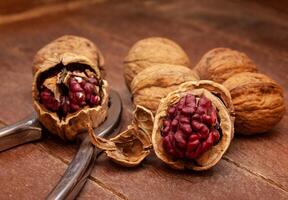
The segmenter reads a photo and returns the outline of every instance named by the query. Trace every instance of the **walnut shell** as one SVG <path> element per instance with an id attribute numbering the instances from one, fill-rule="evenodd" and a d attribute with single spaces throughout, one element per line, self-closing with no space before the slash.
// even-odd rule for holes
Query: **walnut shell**
<path id="1" fill-rule="evenodd" d="M 158 107 L 160 100 L 172 91 L 178 89 L 179 85 L 187 81 L 199 80 L 198 75 L 192 70 L 186 67 L 177 65 L 167 64 L 158 64 L 145 69 L 135 76 L 131 84 L 131 90 L 133 97 L 133 103 L 136 105 L 140 105 L 145 107 L 149 109 L 154 113 L 155 113 Z"/>
<path id="2" fill-rule="evenodd" d="M 201 59 L 194 69 L 198 72 L 201 80 L 211 80 L 220 83 L 224 82 L 227 79 L 235 74 L 243 72 L 256 72 L 257 68 L 251 59 L 245 54 L 241 52 L 227 48 L 215 48 L 206 53 Z"/>
<path id="3" fill-rule="evenodd" d="M 192 81 L 184 84 L 180 86 L 180 89 L 170 93 L 167 97 L 162 99 L 157 111 L 155 118 L 153 130 L 152 135 L 152 143 L 157 157 L 174 169 L 190 169 L 198 171 L 206 170 L 212 167 L 218 163 L 221 158 L 228 148 L 233 138 L 233 134 L 234 130 L 233 125 L 234 119 L 231 112 L 227 108 L 224 104 L 225 100 L 221 99 L 214 94 L 208 90 L 213 88 L 218 92 L 223 89 L 223 93 L 221 92 L 224 97 L 227 93 L 226 99 L 230 98 L 229 92 L 222 86 L 214 82 L 210 81 L 206 81 L 203 85 L 211 85 L 205 89 L 201 88 L 201 81 Z M 194 161 L 182 160 L 176 160 L 166 153 L 163 147 L 161 132 L 161 127 L 163 120 L 167 114 L 167 110 L 169 106 L 179 101 L 181 97 L 186 96 L 184 95 L 191 94 L 197 96 L 201 96 L 203 95 L 209 99 L 218 111 L 218 115 L 220 119 L 220 125 L 222 132 L 222 136 L 219 142 L 207 151 Z"/>
<path id="4" fill-rule="evenodd" d="M 95 135 L 92 129 L 88 130 L 91 140 L 91 142 L 98 148 L 105 151 L 106 155 L 113 161 L 116 163 L 126 167 L 133 167 L 138 165 L 150 154 L 150 150 L 152 147 L 151 138 L 154 118 L 152 113 L 147 109 L 141 106 L 137 106 L 133 114 L 133 119 L 132 124 L 128 126 L 127 130 L 108 140 Z"/>
<path id="5" fill-rule="evenodd" d="M 84 46 L 81 46 L 82 51 L 78 52 L 74 48 L 78 46 L 79 40 L 78 42 L 79 37 L 73 36 L 64 36 L 49 44 L 38 52 L 35 57 L 33 69 L 35 73 L 34 75 L 32 87 L 32 93 L 34 108 L 38 115 L 39 121 L 51 132 L 61 137 L 62 139 L 73 140 L 77 134 L 86 131 L 89 122 L 93 128 L 98 126 L 106 119 L 108 108 L 108 101 L 109 93 L 107 81 L 101 79 L 101 76 L 99 68 L 99 64 L 96 60 L 91 57 L 94 51 L 89 52 L 93 46 L 91 46 L 89 41 L 83 38 L 79 41 L 85 41 Z M 39 101 L 39 83 L 43 77 L 50 73 L 56 73 L 52 71 L 58 70 L 58 71 L 65 67 L 69 66 L 71 64 L 78 64 L 82 66 L 85 66 L 90 69 L 92 73 L 94 73 L 98 80 L 102 80 L 102 90 L 101 92 L 102 96 L 100 105 L 93 107 L 89 107 L 87 106 L 80 110 L 74 113 L 69 113 L 64 119 L 60 119 L 57 114 L 46 109 Z M 101 63 L 103 63 L 102 56 L 100 56 Z M 64 47 L 66 43 L 68 45 Z M 85 50 L 85 46 L 88 48 Z M 56 51 L 55 55 L 53 51 Z M 73 46 L 73 41 L 75 42 Z"/>
<path id="6" fill-rule="evenodd" d="M 235 129 L 236 133 L 246 135 L 250 135 L 258 133 L 266 132 L 273 128 L 281 119 L 283 117 L 285 110 L 283 91 L 281 87 L 277 83 L 267 76 L 261 73 L 257 73 L 244 72 L 235 75 L 226 80 L 223 84 L 226 88 L 230 91 L 235 110 L 236 117 L 235 124 Z"/>
<path id="7" fill-rule="evenodd" d="M 157 37 L 151 37 L 149 38 L 143 39 L 134 44 L 130 50 L 128 54 L 124 60 L 124 74 L 126 82 L 129 88 L 132 81 L 135 76 L 144 69 L 156 64 L 173 64 L 177 65 L 190 66 L 190 61 L 187 55 L 181 47 L 177 44 L 171 40 L 165 38 Z"/>
<path id="8" fill-rule="evenodd" d="M 64 35 L 49 43 L 39 50 L 36 54 L 33 61 L 33 75 L 41 68 L 46 65 L 51 66 L 51 63 L 59 62 L 61 55 L 68 52 L 77 55 L 85 55 L 95 67 L 99 68 L 102 73 L 104 70 L 104 60 L 103 56 L 101 52 L 93 42 L 85 38 L 77 36 L 69 35 Z"/>

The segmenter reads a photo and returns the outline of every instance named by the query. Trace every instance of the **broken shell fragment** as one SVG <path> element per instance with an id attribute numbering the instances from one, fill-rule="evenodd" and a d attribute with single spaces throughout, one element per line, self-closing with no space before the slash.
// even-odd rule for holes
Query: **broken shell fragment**
<path id="1" fill-rule="evenodd" d="M 143 130 L 135 128 L 134 126 L 128 126 L 128 129 L 117 136 L 108 140 L 103 138 L 98 137 L 94 135 L 93 130 L 88 132 L 92 139 L 92 143 L 98 148 L 105 151 L 106 155 L 115 162 L 121 165 L 128 167 L 132 167 L 140 164 L 143 159 L 150 153 L 151 146 L 151 140 L 149 136 Z"/>
<path id="2" fill-rule="evenodd" d="M 110 139 L 106 139 L 99 137 L 95 135 L 92 129 L 88 130 L 91 140 L 91 142 L 98 148 L 105 151 L 106 155 L 113 161 L 123 166 L 129 167 L 133 167 L 138 165 L 149 155 L 152 148 L 151 137 L 152 126 L 154 121 L 153 114 L 147 109 L 141 106 L 137 106 L 134 112 L 134 118 L 131 125 L 128 126 L 127 130 Z"/>

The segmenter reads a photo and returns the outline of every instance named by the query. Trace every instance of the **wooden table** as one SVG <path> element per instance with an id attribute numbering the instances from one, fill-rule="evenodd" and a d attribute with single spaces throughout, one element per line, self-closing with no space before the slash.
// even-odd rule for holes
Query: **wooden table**
<path id="1" fill-rule="evenodd" d="M 212 48 L 221 46 L 233 48 L 247 53 L 255 62 L 261 71 L 269 75 L 285 88 L 286 108 L 288 93 L 288 16 L 287 1 L 272 1 L 208 0 L 204 1 L 190 0 L 179 1 L 175 0 L 121 1 L 82 1 L 52 0 L 36 1 L 15 0 L 11 1 L 1 1 L 0 6 L 0 99 L 0 116 L 1 124 L 6 125 L 15 122 L 32 112 L 31 93 L 31 64 L 33 56 L 37 50 L 50 41 L 64 34 L 73 34 L 87 37 L 96 43 L 105 55 L 108 81 L 112 87 L 120 93 L 124 104 L 124 111 L 121 124 L 123 131 L 131 119 L 132 106 L 129 92 L 125 85 L 122 73 L 122 61 L 132 44 L 140 39 L 151 36 L 164 36 L 177 41 L 188 53 L 194 66 L 205 52 Z M 111 162 L 103 154 L 99 159 L 86 185 L 79 195 L 79 199 L 218 199 L 288 199 L 288 111 L 281 122 L 268 134 L 250 137 L 236 137 L 223 159 L 211 170 L 204 172 L 180 172 L 169 169 L 152 154 L 138 167 L 130 169 L 121 167 Z M 0 199 L 43 199 L 60 178 L 77 149 L 77 145 L 65 143 L 57 138 L 50 136 L 40 141 L 25 145 L 0 153 Z"/>

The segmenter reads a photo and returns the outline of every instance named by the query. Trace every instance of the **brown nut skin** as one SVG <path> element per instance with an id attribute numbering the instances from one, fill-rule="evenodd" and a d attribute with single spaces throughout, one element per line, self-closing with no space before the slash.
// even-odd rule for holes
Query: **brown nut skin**
<path id="1" fill-rule="evenodd" d="M 233 125 L 234 121 L 233 112 L 233 107 L 230 107 L 230 111 L 225 105 L 225 104 L 229 105 L 230 103 L 222 99 L 218 98 L 213 91 L 214 90 L 218 93 L 222 93 L 222 97 L 226 96 L 226 100 L 230 101 L 231 99 L 228 90 L 221 85 L 211 81 L 205 81 L 202 85 L 210 85 L 210 87 L 206 87 L 206 89 L 201 88 L 202 83 L 195 81 L 190 81 L 180 86 L 180 89 L 170 93 L 167 97 L 162 99 L 157 111 L 155 118 L 153 130 L 152 135 L 152 142 L 153 146 L 156 156 L 172 168 L 181 170 L 185 169 L 189 169 L 197 171 L 200 171 L 209 169 L 218 163 L 221 158 L 228 148 L 233 138 L 234 129 Z M 167 154 L 163 147 L 163 139 L 161 135 L 161 127 L 163 120 L 167 114 L 167 110 L 170 105 L 175 103 L 179 101 L 181 97 L 186 96 L 184 95 L 191 94 L 197 96 L 203 95 L 212 101 L 213 105 L 215 106 L 218 111 L 218 115 L 220 119 L 220 125 L 222 132 L 222 136 L 218 144 L 217 144 L 194 161 L 180 160 L 174 160 L 171 156 Z M 211 92 L 207 89 L 213 89 Z M 223 93 L 219 92 L 223 89 Z"/>
<path id="2" fill-rule="evenodd" d="M 245 135 L 251 135 L 266 132 L 273 128 L 281 119 L 283 117 L 285 110 L 285 106 L 283 92 L 282 88 L 274 81 L 266 75 L 259 73 L 252 73 L 246 72 L 237 74 L 226 80 L 223 84 L 226 88 L 230 91 L 235 110 L 236 117 L 235 124 L 235 133 Z"/>
<path id="3" fill-rule="evenodd" d="M 169 93 L 177 89 L 178 89 L 179 85 L 187 81 L 199 80 L 197 73 L 190 69 L 186 67 L 178 65 L 166 64 L 157 64 L 145 69 L 135 76 L 131 84 L 131 90 L 133 97 L 133 103 L 136 105 L 140 105 L 145 107 L 149 109 L 154 113 L 155 113 L 158 107 L 160 100 L 164 97 Z"/>
<path id="4" fill-rule="evenodd" d="M 56 113 L 48 110 L 41 104 L 39 102 L 39 92 L 38 83 L 41 75 L 48 71 L 49 69 L 57 67 L 60 63 L 64 66 L 75 63 L 79 64 L 83 64 L 91 69 L 95 74 L 98 80 L 101 76 L 99 66 L 95 61 L 90 59 L 91 54 L 84 50 L 75 54 L 78 51 L 75 51 L 76 46 L 70 46 L 71 38 L 77 39 L 79 37 L 71 36 L 64 36 L 50 43 L 42 49 L 36 55 L 34 60 L 34 64 L 33 69 L 35 73 L 33 78 L 32 89 L 33 106 L 38 116 L 39 121 L 51 132 L 59 136 L 65 140 L 74 140 L 77 134 L 87 130 L 87 124 L 91 123 L 92 128 L 99 126 L 105 119 L 107 115 L 108 107 L 108 100 L 109 94 L 108 85 L 107 81 L 103 80 L 101 104 L 95 107 L 86 107 L 74 113 L 67 115 L 65 119 L 60 120 Z M 64 39 L 67 38 L 67 47 L 61 47 L 65 44 Z M 69 51 L 69 47 L 72 47 L 71 52 Z M 57 50 L 58 43 L 60 48 Z M 52 55 L 51 60 L 49 55 Z M 56 53 L 53 54 L 54 49 Z M 91 46 L 87 45 L 89 47 Z"/>
<path id="5" fill-rule="evenodd" d="M 93 42 L 85 38 L 77 36 L 71 35 L 65 35 L 60 37 L 46 45 L 36 53 L 35 58 L 34 56 L 32 71 L 33 69 L 33 75 L 41 68 L 46 65 L 51 66 L 51 63 L 59 62 L 59 58 L 63 54 L 68 52 L 77 55 L 83 55 L 87 58 L 92 62 L 94 66 L 100 69 L 101 73 L 104 71 L 104 60 L 103 56 L 101 52 Z"/>
<path id="6" fill-rule="evenodd" d="M 128 54 L 124 60 L 124 76 L 127 84 L 129 88 L 132 81 L 135 76 L 144 69 L 156 64 L 173 64 L 177 65 L 190 66 L 190 61 L 187 55 L 181 47 L 170 39 L 159 37 L 149 37 L 151 38 L 146 38 L 139 41 L 134 44 L 128 53 Z"/>
<path id="7" fill-rule="evenodd" d="M 227 48 L 216 48 L 207 52 L 201 59 L 194 69 L 196 70 L 199 75 L 201 80 L 211 80 L 219 83 L 223 83 L 227 79 L 235 74 L 243 72 L 257 72 L 257 68 L 251 59 L 245 54 L 241 52 Z"/>

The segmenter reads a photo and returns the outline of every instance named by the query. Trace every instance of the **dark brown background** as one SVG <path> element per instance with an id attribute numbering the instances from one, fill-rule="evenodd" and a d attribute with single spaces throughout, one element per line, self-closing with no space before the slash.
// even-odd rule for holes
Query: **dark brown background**
<path id="1" fill-rule="evenodd" d="M 96 43 L 105 55 L 108 79 L 112 88 L 120 92 L 124 105 L 124 111 L 121 124 L 123 130 L 131 119 L 132 103 L 122 75 L 122 60 L 133 43 L 142 38 L 150 36 L 162 36 L 171 38 L 180 44 L 188 53 L 194 66 L 203 54 L 211 48 L 223 46 L 246 52 L 256 63 L 261 71 L 269 75 L 284 87 L 287 107 L 288 71 L 288 4 L 286 0 L 276 1 L 220 0 L 216 1 L 212 0 L 199 1 L 195 0 L 123 1 L 108 1 L 96 0 L 92 1 L 62 0 L 13 0 L 0 2 L 0 120 L 3 125 L 12 124 L 32 112 L 31 95 L 31 61 L 36 51 L 50 41 L 64 34 L 74 34 L 87 37 Z M 235 138 L 228 152 L 216 167 L 206 172 L 181 172 L 171 170 L 152 155 L 137 168 L 128 169 L 117 166 L 102 155 L 98 161 L 89 180 L 80 194 L 79 199 L 227 199 L 288 199 L 288 126 L 287 121 L 288 117 L 287 112 L 281 122 L 270 132 L 260 136 Z M 77 149 L 77 144 L 68 144 L 50 136 L 41 141 L 25 145 L 0 153 L 0 199 L 43 199 L 60 178 Z"/>

